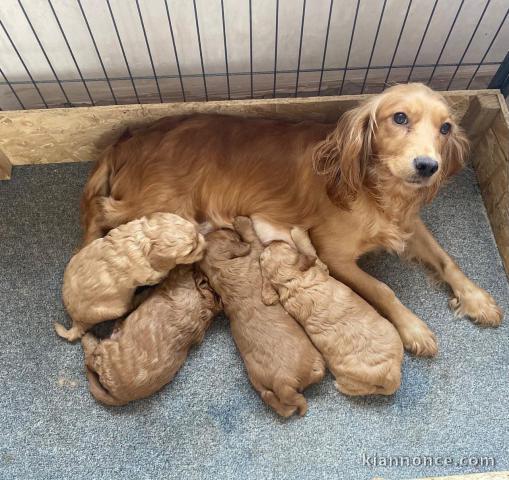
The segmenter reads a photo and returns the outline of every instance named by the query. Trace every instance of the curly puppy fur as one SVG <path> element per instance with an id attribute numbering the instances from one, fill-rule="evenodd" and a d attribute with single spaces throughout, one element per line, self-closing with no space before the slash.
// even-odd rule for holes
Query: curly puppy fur
<path id="1" fill-rule="evenodd" d="M 393 394 L 400 386 L 403 345 L 395 327 L 375 311 L 368 303 L 346 286 L 330 276 L 326 267 L 317 259 L 315 251 L 306 233 L 301 230 L 292 229 L 292 237 L 302 254 L 283 241 L 275 241 L 266 247 L 260 258 L 263 280 L 263 300 L 268 304 L 280 301 L 283 307 L 302 325 L 314 344 L 323 355 L 328 367 L 336 378 L 336 388 L 347 395 Z"/>
<path id="2" fill-rule="evenodd" d="M 208 277 L 212 287 L 221 297 L 224 306 L 224 310 L 230 321 L 233 337 L 245 364 L 251 383 L 260 394 L 262 399 L 280 415 L 286 417 L 298 412 L 302 416 L 307 412 L 307 402 L 301 392 L 310 385 L 319 381 L 323 378 L 325 367 L 322 357 L 312 344 L 302 329 L 285 311 L 278 303 L 271 306 L 264 305 L 261 298 L 262 281 L 259 263 L 259 257 L 263 248 L 254 231 L 251 221 L 244 217 L 237 217 L 233 223 L 240 236 L 233 231 L 224 229 L 207 234 L 207 252 L 200 265 Z"/>
<path id="3" fill-rule="evenodd" d="M 209 287 L 205 277 L 198 269 L 191 266 L 180 266 L 171 271 L 167 279 L 133 312 L 122 322 L 109 339 L 100 341 L 88 332 L 82 339 L 90 391 L 97 400 L 108 405 L 122 405 L 131 401 L 147 397 L 159 390 L 172 380 L 185 361 L 191 347 L 202 342 L 205 332 L 210 325 L 213 318 L 220 310 L 219 299 Z"/>
<path id="4" fill-rule="evenodd" d="M 176 215 L 167 213 L 154 213 L 111 230 L 106 237 L 95 240 L 77 253 L 70 261 L 65 271 L 62 296 L 64 304 L 72 320 L 72 327 L 68 330 L 56 322 L 55 327 L 57 334 L 69 341 L 76 341 L 90 328 L 95 324 L 120 317 L 132 309 L 132 299 L 136 288 L 143 285 L 154 285 L 159 283 L 176 264 L 189 264 L 202 259 L 205 243 L 204 238 L 197 230 L 194 224 Z"/>

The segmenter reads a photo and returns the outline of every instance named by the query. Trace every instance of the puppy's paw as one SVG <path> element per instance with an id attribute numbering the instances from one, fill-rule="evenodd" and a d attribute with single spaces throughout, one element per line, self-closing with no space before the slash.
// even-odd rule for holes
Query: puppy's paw
<path id="1" fill-rule="evenodd" d="M 292 416 L 296 412 L 298 407 L 294 405 L 287 405 L 281 402 L 273 392 L 269 390 L 266 390 L 261 393 L 261 397 L 263 401 L 276 411 L 277 414 L 281 416 L 286 418 Z"/>
<path id="2" fill-rule="evenodd" d="M 417 356 L 432 357 L 438 353 L 438 347 L 436 339 L 433 333 L 424 322 L 412 314 L 412 317 L 408 317 L 410 321 L 405 321 L 405 325 L 398 325 L 397 328 L 404 346 L 407 351 Z"/>
<path id="3" fill-rule="evenodd" d="M 456 317 L 461 317 L 465 316 L 471 319 L 474 323 L 485 326 L 496 327 L 500 325 L 503 317 L 503 312 L 489 293 L 473 284 L 449 300 L 449 305 Z"/>

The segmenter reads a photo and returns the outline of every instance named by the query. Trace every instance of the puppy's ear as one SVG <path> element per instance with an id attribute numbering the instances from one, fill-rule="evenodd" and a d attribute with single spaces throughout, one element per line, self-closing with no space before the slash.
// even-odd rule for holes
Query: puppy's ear
<path id="1" fill-rule="evenodd" d="M 315 172 L 326 177 L 326 188 L 329 199 L 336 205 L 347 210 L 351 201 L 355 199 L 365 179 L 369 159 L 372 153 L 372 144 L 376 122 L 376 112 L 379 100 L 375 99 L 363 104 L 358 107 L 343 114 L 334 130 L 321 142 L 316 147 L 313 153 L 313 164 Z"/>
<path id="2" fill-rule="evenodd" d="M 176 262 L 174 258 L 161 255 L 160 254 L 151 252 L 148 258 L 151 266 L 157 271 L 166 272 L 172 270 L 176 266 Z"/>
<path id="3" fill-rule="evenodd" d="M 469 151 L 469 142 L 467 137 L 461 127 L 454 125 L 451 131 L 449 138 L 447 138 L 444 148 L 444 156 L 446 163 L 445 175 L 448 177 L 452 176 L 460 171 L 463 167 Z"/>
<path id="4" fill-rule="evenodd" d="M 261 295 L 263 303 L 268 306 L 276 304 L 279 300 L 278 294 L 274 288 L 269 280 L 262 274 L 262 288 Z"/>
<path id="5" fill-rule="evenodd" d="M 316 265 L 317 258 L 318 257 L 309 255 L 301 254 L 298 260 L 297 265 L 300 271 L 304 272 L 308 270 L 312 267 Z"/>
<path id="6" fill-rule="evenodd" d="M 237 242 L 231 242 L 228 253 L 228 259 L 230 259 L 247 256 L 251 251 L 251 245 L 247 243 L 239 241 Z"/>
<path id="7" fill-rule="evenodd" d="M 206 290 L 212 290 L 209 283 L 208 279 L 201 269 L 200 269 L 196 266 L 193 270 L 193 279 L 198 290 L 200 294 L 204 299 L 206 297 L 205 296 L 203 292 Z"/>

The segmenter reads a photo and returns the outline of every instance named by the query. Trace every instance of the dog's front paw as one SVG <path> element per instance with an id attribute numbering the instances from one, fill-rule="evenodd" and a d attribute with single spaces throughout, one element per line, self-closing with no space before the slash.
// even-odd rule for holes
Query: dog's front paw
<path id="1" fill-rule="evenodd" d="M 405 349 L 414 355 L 426 357 L 434 357 L 438 352 L 438 347 L 436 339 L 433 333 L 424 322 L 414 315 L 410 314 L 412 317 L 404 322 L 406 323 L 397 325 L 397 329 Z"/>
<path id="2" fill-rule="evenodd" d="M 465 316 L 471 319 L 475 323 L 485 326 L 495 327 L 500 325 L 503 316 L 503 312 L 497 304 L 493 297 L 484 290 L 479 287 L 472 285 L 460 292 L 457 292 L 455 296 L 449 300 L 449 304 L 456 317 L 461 317 Z"/>

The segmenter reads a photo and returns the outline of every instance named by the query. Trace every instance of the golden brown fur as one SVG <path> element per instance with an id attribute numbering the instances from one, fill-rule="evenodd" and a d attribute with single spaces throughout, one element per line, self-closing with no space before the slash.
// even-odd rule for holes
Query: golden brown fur
<path id="1" fill-rule="evenodd" d="M 55 323 L 57 334 L 70 341 L 78 340 L 92 325 L 119 317 L 130 311 L 135 290 L 138 286 L 158 284 L 176 264 L 188 264 L 199 260 L 203 255 L 205 244 L 203 236 L 198 233 L 194 224 L 173 214 L 165 213 L 155 213 L 145 217 L 132 221 L 113 230 L 105 237 L 95 240 L 80 251 L 71 259 L 65 270 L 62 296 L 64 305 L 72 320 L 72 329 L 66 330 L 61 324 Z"/>
<path id="2" fill-rule="evenodd" d="M 109 229 L 144 214 L 161 210 L 174 212 L 195 222 L 210 221 L 217 226 L 230 225 L 235 215 L 247 215 L 284 227 L 298 226 L 309 230 L 314 245 L 333 275 L 358 293 L 396 326 L 406 348 L 415 354 L 432 355 L 437 351 L 436 340 L 428 327 L 399 301 L 392 290 L 360 269 L 357 264 L 358 257 L 371 250 L 381 248 L 408 255 L 431 266 L 452 289 L 454 310 L 484 325 L 498 325 L 503 315 L 491 296 L 468 279 L 436 242 L 419 218 L 419 209 L 433 197 L 446 178 L 461 168 L 467 153 L 467 141 L 442 96 L 420 83 L 392 87 L 343 115 L 336 125 L 311 122 L 291 123 L 286 121 L 206 115 L 164 118 L 113 145 L 99 162 L 84 191 L 82 206 L 85 244 Z M 418 156 L 433 157 L 439 169 L 429 178 L 417 177 L 413 161 Z M 406 113 L 409 121 L 404 125 L 396 124 L 394 116 L 398 111 Z M 445 121 L 453 126 L 448 134 L 439 133 Z"/>
<path id="3" fill-rule="evenodd" d="M 399 388 L 403 355 L 403 345 L 395 328 L 365 301 L 346 286 L 329 276 L 326 266 L 317 260 L 316 253 L 306 233 L 301 230 L 294 229 L 291 234 L 299 252 L 285 242 L 277 241 L 268 245 L 260 256 L 263 284 L 262 290 L 265 304 L 279 301 L 288 313 L 300 323 L 324 358 L 328 367 L 336 378 L 336 387 L 347 395 L 392 394 Z"/>
<path id="4" fill-rule="evenodd" d="M 229 319 L 234 340 L 244 361 L 251 383 L 260 394 L 263 400 L 282 416 L 289 416 L 296 412 L 303 416 L 307 409 L 307 402 L 301 392 L 308 386 L 321 380 L 325 370 L 324 361 L 299 325 L 285 311 L 278 302 L 270 307 L 263 304 L 261 296 L 262 281 L 259 263 L 259 257 L 263 247 L 259 241 L 248 218 L 239 217 L 235 221 L 235 226 L 241 237 L 233 231 L 224 229 L 207 234 L 207 252 L 200 264 L 209 279 L 211 285 L 220 296 L 224 306 L 224 310 Z"/>
<path id="5" fill-rule="evenodd" d="M 109 339 L 100 341 L 89 333 L 82 338 L 90 390 L 96 399 L 108 405 L 122 405 L 131 401 L 147 397 L 159 390 L 172 380 L 185 361 L 191 347 L 201 342 L 212 319 L 220 310 L 220 302 L 208 285 L 205 276 L 196 268 L 189 266 L 180 266 L 171 271 L 167 279 L 133 312 L 122 322 Z"/>

